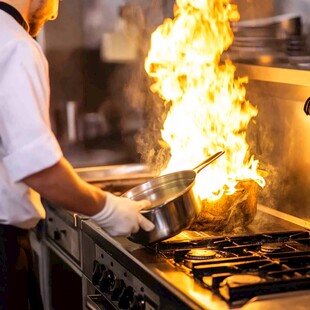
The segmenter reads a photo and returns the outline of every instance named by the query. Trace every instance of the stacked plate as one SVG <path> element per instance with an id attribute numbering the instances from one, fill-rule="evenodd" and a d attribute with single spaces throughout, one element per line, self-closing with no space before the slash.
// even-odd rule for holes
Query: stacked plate
<path id="1" fill-rule="evenodd" d="M 234 60 L 258 63 L 263 64 L 286 62 L 293 46 L 294 51 L 298 52 L 303 47 L 300 43 L 302 32 L 301 17 L 296 14 L 286 14 L 266 18 L 241 21 L 233 24 L 232 27 L 235 36 L 234 41 L 228 52 L 231 58 Z M 289 42 L 294 42 L 293 45 Z"/>

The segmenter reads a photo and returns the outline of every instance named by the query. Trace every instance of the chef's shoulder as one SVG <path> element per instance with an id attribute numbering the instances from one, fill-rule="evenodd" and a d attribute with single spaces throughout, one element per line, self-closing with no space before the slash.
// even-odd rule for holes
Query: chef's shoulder
<path id="1" fill-rule="evenodd" d="M 19 64 L 30 66 L 46 66 L 47 62 L 44 54 L 40 46 L 27 32 L 22 29 L 22 31 L 18 32 L 7 33 L 7 36 L 1 36 L 0 41 L 0 65 L 2 66 L 9 65 L 15 63 L 16 65 Z"/>

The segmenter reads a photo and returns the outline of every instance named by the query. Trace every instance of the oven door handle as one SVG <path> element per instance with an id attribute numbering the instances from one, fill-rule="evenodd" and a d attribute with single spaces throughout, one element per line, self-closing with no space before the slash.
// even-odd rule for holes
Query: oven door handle
<path id="1" fill-rule="evenodd" d="M 91 310 L 115 310 L 116 308 L 107 301 L 102 295 L 98 294 L 93 294 L 95 295 L 87 295 L 86 300 L 86 309 Z"/>

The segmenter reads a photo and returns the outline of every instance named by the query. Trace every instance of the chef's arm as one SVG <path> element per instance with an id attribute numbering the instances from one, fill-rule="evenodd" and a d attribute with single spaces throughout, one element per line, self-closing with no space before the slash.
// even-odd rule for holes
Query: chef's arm
<path id="1" fill-rule="evenodd" d="M 43 197 L 59 205 L 68 210 L 90 216 L 99 213 L 105 204 L 106 198 L 106 193 L 98 188 L 89 184 L 81 179 L 76 173 L 70 163 L 66 159 L 62 157 L 59 162 L 52 166 L 39 172 L 24 178 L 22 181 L 39 193 Z"/>
<path id="2" fill-rule="evenodd" d="M 149 207 L 151 203 L 145 200 L 139 201 L 134 201 L 127 198 L 119 197 L 104 191 L 82 180 L 76 173 L 71 165 L 65 158 L 61 158 L 59 162 L 52 166 L 39 172 L 24 178 L 23 182 L 36 191 L 43 197 L 70 211 L 90 216 L 95 221 L 112 236 L 127 236 L 138 231 L 141 228 L 147 231 L 154 229 L 154 224 L 144 217 L 140 212 L 141 209 Z"/>
<path id="3" fill-rule="evenodd" d="M 25 183 L 36 191 L 43 197 L 70 211 L 90 216 L 90 218 L 94 220 L 112 236 L 127 236 L 138 231 L 140 227 L 147 231 L 154 229 L 155 225 L 139 213 L 141 209 L 149 207 L 151 205 L 150 201 L 145 200 L 137 201 L 122 197 L 118 197 L 110 193 L 104 191 L 86 182 L 79 177 L 66 159 L 62 157 L 59 161 L 53 166 L 31 175 L 23 179 Z"/>

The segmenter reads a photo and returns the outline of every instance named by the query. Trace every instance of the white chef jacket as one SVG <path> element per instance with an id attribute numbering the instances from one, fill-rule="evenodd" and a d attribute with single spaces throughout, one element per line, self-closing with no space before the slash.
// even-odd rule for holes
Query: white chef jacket
<path id="1" fill-rule="evenodd" d="M 12 16 L 0 10 L 0 224 L 8 224 L 26 229 L 33 228 L 39 220 L 45 218 L 45 211 L 40 201 L 40 196 L 20 180 L 28 176 L 51 166 L 58 162 L 63 154 L 50 126 L 49 111 L 49 101 L 50 97 L 48 67 L 47 61 L 39 45 Z"/>

